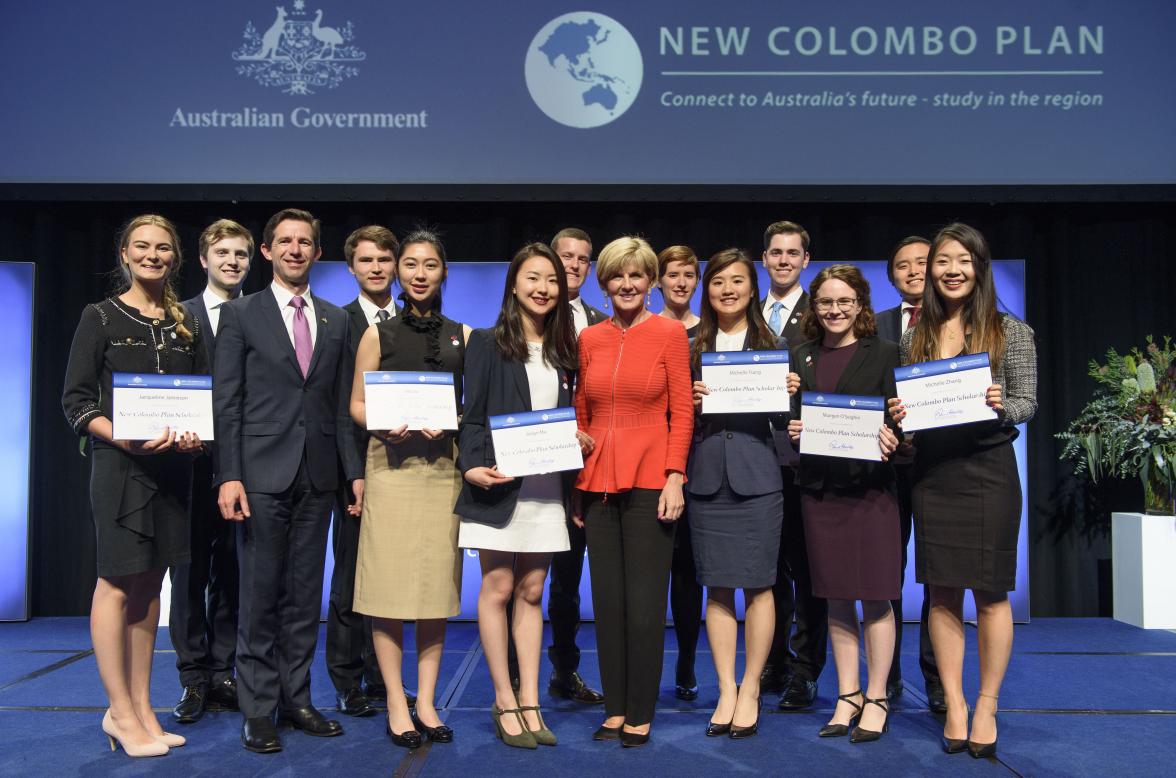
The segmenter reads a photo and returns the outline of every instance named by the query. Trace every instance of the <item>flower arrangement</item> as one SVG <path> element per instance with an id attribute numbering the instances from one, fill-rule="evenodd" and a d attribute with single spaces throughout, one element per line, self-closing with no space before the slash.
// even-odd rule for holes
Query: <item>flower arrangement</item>
<path id="1" fill-rule="evenodd" d="M 1144 487 L 1146 513 L 1168 515 L 1175 513 L 1173 499 L 1176 476 L 1176 351 L 1169 336 L 1165 336 L 1162 348 L 1149 335 L 1144 350 L 1136 348 L 1121 356 L 1113 348 L 1107 351 L 1105 365 L 1091 360 L 1089 375 L 1099 383 L 1094 396 L 1064 432 L 1056 436 L 1066 442 L 1060 458 L 1074 461 L 1076 475 L 1095 481 L 1104 476 L 1123 478 L 1140 477 Z"/>

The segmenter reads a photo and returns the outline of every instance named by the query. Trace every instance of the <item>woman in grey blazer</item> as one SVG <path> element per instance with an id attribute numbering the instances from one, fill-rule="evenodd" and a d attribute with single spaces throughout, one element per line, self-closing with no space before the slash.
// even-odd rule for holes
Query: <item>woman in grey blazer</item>
<path id="1" fill-rule="evenodd" d="M 917 580 L 928 585 L 931 600 L 929 628 L 948 708 L 942 743 L 947 754 L 968 750 L 976 759 L 996 754 L 996 703 L 1011 653 L 1013 622 L 1007 593 L 1015 588 L 1018 535 L 1023 499 L 1012 442 L 1018 436 L 1017 425 L 1028 421 L 1036 411 L 1036 356 L 1033 332 L 1025 323 L 998 311 L 988 246 L 978 230 L 957 222 L 941 229 L 932 242 L 921 317 L 916 327 L 903 334 L 900 346 L 903 364 L 988 352 L 995 383 L 987 391 L 987 404 L 997 412 L 994 420 L 921 431 L 914 435 L 916 455 L 912 476 L 912 500 L 915 519 Z M 976 603 L 981 686 L 970 725 L 961 681 L 964 651 L 963 602 L 965 589 L 971 589 Z M 899 423 L 906 413 L 900 398 L 891 399 L 891 414 Z"/>
<path id="2" fill-rule="evenodd" d="M 700 415 L 695 426 L 694 446 L 688 467 L 689 521 L 699 583 L 708 587 L 706 613 L 707 632 L 718 677 L 720 698 L 706 730 L 708 736 L 750 737 L 758 731 L 760 677 L 769 652 L 775 625 L 773 591 L 783 512 L 782 482 L 772 437 L 772 416 L 760 413 Z M 785 342 L 774 335 L 761 314 L 755 263 L 740 249 L 726 249 L 710 258 L 702 281 L 701 320 L 691 350 L 696 410 L 710 390 L 699 378 L 703 352 L 786 349 Z M 742 683 L 736 685 L 735 664 L 737 637 L 735 589 L 744 589 L 746 660 Z M 781 427 L 785 416 L 774 418 Z"/>

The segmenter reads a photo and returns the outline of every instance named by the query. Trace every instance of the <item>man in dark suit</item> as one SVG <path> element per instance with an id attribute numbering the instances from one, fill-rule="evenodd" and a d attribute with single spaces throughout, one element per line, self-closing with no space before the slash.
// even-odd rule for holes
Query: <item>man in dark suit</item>
<path id="1" fill-rule="evenodd" d="M 912 235 L 901 240 L 892 252 L 887 271 L 888 278 L 902 298 L 900 305 L 877 313 L 878 332 L 880 337 L 898 342 L 902 334 L 916 324 L 921 310 L 930 243 L 926 238 Z M 946 713 L 943 687 L 938 674 L 928 628 L 929 600 L 924 589 L 920 621 L 920 666 L 930 709 L 938 713 Z M 913 526 L 910 471 L 911 463 L 899 451 L 894 460 L 899 508 L 902 545 L 902 559 L 904 575 L 907 561 L 907 550 Z M 900 662 L 903 620 L 902 596 L 892 603 L 896 621 L 896 636 L 895 651 L 887 686 L 888 697 L 895 698 L 903 693 Z"/>
<path id="2" fill-rule="evenodd" d="M 580 583 L 582 578 L 586 545 L 585 530 L 568 521 L 570 550 L 553 554 L 550 576 L 548 611 L 552 632 L 552 644 L 547 651 L 553 668 L 549 683 L 549 693 L 587 704 L 600 704 L 604 702 L 604 694 L 587 686 L 578 672 L 580 651 L 576 643 L 576 636 L 580 622 Z M 608 318 L 605 313 L 586 304 L 580 296 L 580 290 L 591 270 L 592 245 L 588 233 L 576 228 L 565 228 L 556 233 L 550 244 L 565 268 L 570 306 L 577 335 L 585 328 Z"/>
<path id="3" fill-rule="evenodd" d="M 799 489 L 795 486 L 796 453 L 784 429 L 776 429 L 775 442 L 783 477 L 784 513 L 774 595 L 776 614 L 776 628 L 770 653 L 761 680 L 762 691 L 781 693 L 779 708 L 787 710 L 805 709 L 813 704 L 816 694 L 816 683 L 825 665 L 828 639 L 827 606 L 824 599 L 813 597 L 801 514 Z M 770 279 L 769 291 L 763 301 L 763 311 L 770 328 L 793 348 L 801 343 L 801 318 L 809 306 L 809 297 L 800 284 L 801 273 L 810 262 L 810 236 L 801 225 L 789 221 L 778 221 L 765 229 L 763 262 Z"/>
<path id="4" fill-rule="evenodd" d="M 386 692 L 372 644 L 370 619 L 353 611 L 354 583 L 359 537 L 359 516 L 350 514 L 346 508 L 355 501 L 345 480 L 338 491 L 332 520 L 333 566 L 326 634 L 326 663 L 336 693 L 339 710 L 346 715 L 361 717 L 375 714 L 374 700 L 385 700 Z M 344 306 L 350 326 L 350 358 L 354 358 L 361 337 L 369 326 L 397 316 L 397 309 L 391 293 L 399 244 L 391 230 L 378 225 L 368 225 L 352 232 L 344 243 L 344 258 L 359 287 L 358 297 Z M 366 430 L 355 428 L 356 451 L 361 464 L 366 460 L 368 437 Z M 416 699 L 410 695 L 410 706 Z"/>
<path id="5" fill-rule="evenodd" d="M 184 693 L 172 713 L 179 723 L 195 723 L 207 711 L 238 710 L 234 671 L 238 605 L 238 579 L 235 526 L 221 518 L 213 485 L 212 458 L 204 455 L 194 461 L 191 515 L 191 563 L 171 570 L 172 594 L 168 626 Z M 237 297 L 250 267 L 255 242 L 249 231 L 236 222 L 222 218 L 207 227 L 199 238 L 199 258 L 208 278 L 203 293 L 184 302 L 188 312 L 199 321 L 210 367 L 213 362 L 216 336 L 220 319 L 220 305 Z"/>
<path id="6" fill-rule="evenodd" d="M 271 217 L 265 228 L 262 254 L 273 265 L 273 282 L 267 289 L 223 305 L 215 357 L 213 399 L 216 424 L 216 475 L 222 516 L 238 523 L 240 606 L 237 652 L 239 703 L 244 719 L 242 742 L 248 750 L 266 753 L 281 750 L 274 713 L 309 734 L 323 737 L 342 734 L 340 723 L 326 718 L 310 704 L 310 667 L 317 639 L 329 515 L 339 483 L 340 459 L 357 501 L 347 509 L 358 516 L 363 495 L 363 482 L 349 410 L 351 371 L 348 316 L 339 308 L 309 293 L 310 269 L 321 253 L 319 223 L 308 211 L 286 209 Z"/>

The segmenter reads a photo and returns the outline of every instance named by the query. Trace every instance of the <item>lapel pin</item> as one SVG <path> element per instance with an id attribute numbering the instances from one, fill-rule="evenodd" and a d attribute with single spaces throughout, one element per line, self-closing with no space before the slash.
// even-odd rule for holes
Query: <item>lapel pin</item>
<path id="1" fill-rule="evenodd" d="M 451 342 L 454 347 L 459 347 L 460 343 L 459 339 L 455 336 L 451 336 Z"/>
<path id="2" fill-rule="evenodd" d="M 323 324 L 327 324 L 327 318 L 324 316 L 320 318 L 320 319 Z"/>
<path id="3" fill-rule="evenodd" d="M 806 360 L 805 358 L 806 364 L 807 364 L 811 365 L 812 361 L 812 356 L 810 355 L 806 355 Z"/>

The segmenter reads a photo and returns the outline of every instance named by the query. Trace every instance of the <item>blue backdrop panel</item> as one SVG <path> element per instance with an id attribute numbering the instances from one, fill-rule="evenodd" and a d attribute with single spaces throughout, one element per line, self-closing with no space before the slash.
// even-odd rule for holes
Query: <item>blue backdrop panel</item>
<path id="1" fill-rule="evenodd" d="M 993 0 L 983 3 L 866 0 L 716 3 L 711 0 L 596 0 L 583 6 L 537 0 L 392 3 L 375 0 L 209 0 L 199 2 L 41 0 L 6 4 L 0 47 L 12 62 L 29 63 L 0 80 L 0 104 L 11 107 L 0 127 L 0 181 L 110 183 L 761 184 L 1106 184 L 1175 182 L 1176 48 L 1170 45 L 1176 6 L 1168 0 Z"/>
<path id="2" fill-rule="evenodd" d="M 448 279 L 443 291 L 443 309 L 447 316 L 476 328 L 493 326 L 500 309 L 507 262 L 450 262 Z M 313 268 L 312 287 L 315 293 L 340 306 L 355 298 L 357 287 L 344 262 L 320 262 Z M 1025 268 L 1023 260 L 996 260 L 994 264 L 994 275 L 1003 308 L 1019 318 L 1025 319 Z M 1023 504 L 1018 551 L 1017 589 L 1011 595 L 1014 618 L 1019 621 L 1029 621 L 1028 558 L 1028 521 L 1026 500 Z M 871 286 L 874 310 L 883 310 L 899 304 L 900 299 L 886 278 L 886 261 L 864 261 L 854 263 L 862 270 Z M 476 619 L 476 604 L 481 577 L 476 551 L 465 551 L 464 556 L 461 618 Z M 904 619 L 918 621 L 923 588 L 914 581 L 914 542 L 909 545 L 904 590 Z M 1028 494 L 1027 456 L 1024 426 L 1014 446 L 1024 493 Z M 595 307 L 603 308 L 603 296 L 593 277 L 582 286 L 583 298 Z M 581 582 L 581 611 L 585 619 L 593 618 L 588 571 Z M 802 278 L 806 286 L 820 269 L 835 263 L 812 261 Z M 768 288 L 767 273 L 761 266 L 758 271 L 761 291 Z M 324 615 L 332 565 L 329 558 L 326 573 L 328 585 L 324 587 Z M 966 607 L 967 618 L 974 618 L 974 606 L 969 598 Z M 652 308 L 659 310 L 663 306 L 655 290 Z M 737 597 L 737 611 L 742 615 L 742 592 Z M 692 305 L 697 312 L 701 291 L 695 295 Z"/>
<path id="3" fill-rule="evenodd" d="M 27 575 L 28 571 L 30 434 L 34 277 L 35 265 L 31 263 L 0 262 L 0 331 L 5 334 L 0 340 L 0 399 L 6 412 L 0 415 L 0 471 L 3 475 L 3 484 L 0 490 L 0 592 L 0 620 L 22 620 L 28 618 Z"/>

